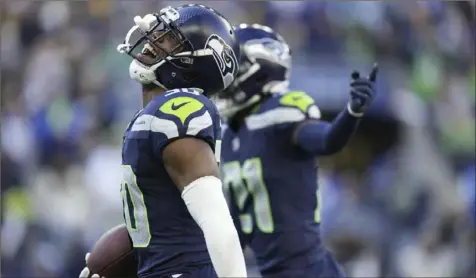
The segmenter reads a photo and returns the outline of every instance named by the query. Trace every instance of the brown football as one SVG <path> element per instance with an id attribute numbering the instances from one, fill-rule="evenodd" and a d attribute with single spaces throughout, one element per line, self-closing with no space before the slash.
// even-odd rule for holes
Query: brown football
<path id="1" fill-rule="evenodd" d="M 87 265 L 90 270 L 90 275 L 97 274 L 101 277 L 111 278 L 120 277 L 137 277 L 137 265 L 134 258 L 133 252 L 133 248 L 126 226 L 123 224 L 113 228 L 102 235 L 93 248 L 87 261 Z"/>

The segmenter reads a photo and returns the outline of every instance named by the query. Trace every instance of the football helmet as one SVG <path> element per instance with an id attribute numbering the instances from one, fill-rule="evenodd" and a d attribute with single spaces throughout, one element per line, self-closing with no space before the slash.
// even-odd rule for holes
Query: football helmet
<path id="1" fill-rule="evenodd" d="M 291 52 L 289 47 L 285 40 L 277 33 L 269 27 L 257 24 L 241 24 L 235 28 L 235 33 L 240 43 L 241 51 L 241 56 L 239 72 L 233 83 L 223 92 L 219 94 L 219 100 L 216 102 L 221 114 L 226 117 L 230 117 L 238 111 L 243 109 L 259 101 L 264 95 L 276 93 L 284 93 L 288 91 L 291 65 Z"/>
<path id="2" fill-rule="evenodd" d="M 240 53 L 239 45 L 232 26 L 224 17 L 209 7 L 201 5 L 188 4 L 177 8 L 167 7 L 157 13 L 134 17 L 134 26 L 127 32 L 124 42 L 117 47 L 118 51 L 133 58 L 129 68 L 130 77 L 142 84 L 148 84 L 153 83 L 167 90 L 181 88 L 197 88 L 203 90 L 204 94 L 210 96 L 215 93 L 222 91 L 232 83 L 238 72 Z"/>

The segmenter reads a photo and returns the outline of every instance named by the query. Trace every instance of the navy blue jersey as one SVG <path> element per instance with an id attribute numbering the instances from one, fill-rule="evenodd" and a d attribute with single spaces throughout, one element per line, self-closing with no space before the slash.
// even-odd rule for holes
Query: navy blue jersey
<path id="1" fill-rule="evenodd" d="M 320 219 L 317 174 L 317 158 L 300 150 L 292 144 L 292 134 L 296 125 L 308 119 L 320 119 L 320 112 L 312 98 L 302 92 L 291 92 L 283 94 L 271 96 L 261 104 L 259 108 L 245 119 L 245 123 L 236 132 L 225 126 L 223 133 L 221 167 L 222 177 L 226 191 L 229 195 L 230 209 L 243 239 L 243 243 L 249 245 L 255 253 L 258 265 L 263 276 L 275 273 L 282 273 L 311 266 L 327 258 L 327 252 L 321 243 L 319 228 Z"/>
<path id="2" fill-rule="evenodd" d="M 178 189 L 166 171 L 162 158 L 162 151 L 167 144 L 179 138 L 186 137 L 195 137 L 206 141 L 214 151 L 221 134 L 219 116 L 215 105 L 208 99 L 193 89 L 176 89 L 164 93 L 154 99 L 144 108 L 135 115 L 125 132 L 122 153 L 123 180 L 121 190 L 123 198 L 124 216 L 130 236 L 133 242 L 134 250 L 138 265 L 138 277 L 155 277 L 178 273 L 183 273 L 204 264 L 211 264 L 202 231 L 190 215 Z"/>

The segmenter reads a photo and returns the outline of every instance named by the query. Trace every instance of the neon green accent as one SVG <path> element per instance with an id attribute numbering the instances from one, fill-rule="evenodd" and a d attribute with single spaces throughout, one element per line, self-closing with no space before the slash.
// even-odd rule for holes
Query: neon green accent
<path id="1" fill-rule="evenodd" d="M 316 208 L 314 213 L 314 217 L 315 223 L 320 223 L 321 221 L 321 199 L 320 192 L 318 189 L 316 192 L 317 203 Z"/>
<path id="2" fill-rule="evenodd" d="M 274 230 L 274 223 L 271 210 L 269 195 L 263 178 L 262 165 L 260 158 L 253 158 L 246 160 L 243 164 L 242 171 L 243 177 L 248 185 L 248 188 L 253 197 L 254 203 L 254 208 L 256 223 L 259 229 L 264 233 L 272 233 Z"/>
<path id="3" fill-rule="evenodd" d="M 238 161 L 234 161 L 223 164 L 223 179 L 224 185 L 230 187 L 234 194 L 234 201 L 240 211 L 244 211 L 246 202 L 251 195 L 253 199 L 254 219 L 259 230 L 264 233 L 274 233 L 274 223 L 270 203 L 269 195 L 263 178 L 262 169 L 262 163 L 260 158 L 252 158 L 244 161 L 242 167 Z M 246 234 L 250 234 L 253 230 L 253 219 L 251 215 L 247 214 L 240 214 L 240 219 L 242 231 Z"/>
<path id="4" fill-rule="evenodd" d="M 251 233 L 253 230 L 253 219 L 251 214 L 240 214 L 239 217 L 241 225 L 241 230 L 242 228 L 243 233 L 247 234 L 251 234 Z"/>
<path id="5" fill-rule="evenodd" d="M 121 193 L 123 200 L 125 222 L 133 243 L 133 247 L 138 248 L 144 248 L 149 246 L 151 238 L 150 227 L 145 201 L 143 194 L 137 184 L 137 179 L 130 165 L 122 165 L 123 169 L 123 180 L 121 183 Z M 127 200 L 128 194 L 132 204 L 133 213 L 136 227 L 132 227 L 132 222 L 130 218 L 130 209 Z M 133 196 L 132 191 L 138 195 Z"/>
<path id="6" fill-rule="evenodd" d="M 249 194 L 247 187 L 245 186 L 240 164 L 239 161 L 234 161 L 226 163 L 222 166 L 223 176 L 223 183 L 228 191 L 229 188 L 234 194 L 234 200 L 230 200 L 235 202 L 241 212 L 244 209 L 245 203 Z M 252 218 L 250 214 L 240 214 L 239 216 L 242 230 L 245 234 L 249 234 L 253 231 L 253 227 Z"/>
<path id="7" fill-rule="evenodd" d="M 162 105 L 159 110 L 163 113 L 173 115 L 178 117 L 181 121 L 183 125 L 190 115 L 198 111 L 204 107 L 203 103 L 193 98 L 189 97 L 176 97 L 169 100 Z M 178 109 L 173 109 L 174 107 L 178 107 Z"/>
<path id="8" fill-rule="evenodd" d="M 306 113 L 310 106 L 314 105 L 314 100 L 308 95 L 304 92 L 300 91 L 294 91 L 285 94 L 281 97 L 280 102 L 281 105 L 289 106 L 298 108 L 300 110 L 304 113 Z"/>
<path id="9" fill-rule="evenodd" d="M 4 207 L 5 208 L 4 215 L 7 215 L 8 217 L 12 217 L 23 220 L 29 223 L 33 218 L 31 203 L 30 197 L 26 191 L 23 186 L 13 186 L 12 188 L 7 190 L 3 195 Z"/>

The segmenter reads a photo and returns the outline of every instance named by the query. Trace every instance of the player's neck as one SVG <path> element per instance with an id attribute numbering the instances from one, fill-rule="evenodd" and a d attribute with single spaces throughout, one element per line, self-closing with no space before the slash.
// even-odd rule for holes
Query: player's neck
<path id="1" fill-rule="evenodd" d="M 165 92 L 165 91 L 163 88 L 158 87 L 149 90 L 143 89 L 142 97 L 143 101 L 143 107 L 144 107 L 153 99 L 157 96 Z"/>

